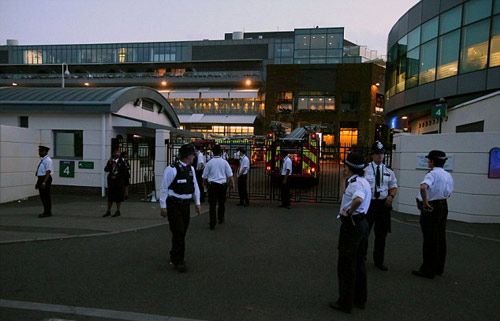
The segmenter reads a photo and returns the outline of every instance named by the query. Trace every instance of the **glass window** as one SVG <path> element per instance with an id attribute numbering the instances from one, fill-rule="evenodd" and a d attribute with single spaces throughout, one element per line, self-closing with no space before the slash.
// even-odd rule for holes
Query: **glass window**
<path id="1" fill-rule="evenodd" d="M 463 28 L 462 37 L 462 42 L 460 66 L 460 73 L 464 73 L 477 70 L 484 69 L 486 66 L 488 55 L 489 29 L 489 20 L 485 20 L 468 26 Z"/>
<path id="2" fill-rule="evenodd" d="M 310 51 L 308 50 L 295 50 L 295 58 L 308 58 L 310 54 Z"/>
<path id="3" fill-rule="evenodd" d="M 396 90 L 397 93 L 401 92 L 405 90 L 406 70 L 406 56 L 402 56 L 398 60 L 397 81 Z"/>
<path id="4" fill-rule="evenodd" d="M 491 15 L 491 0 L 470 0 L 464 4 L 464 25 L 480 20 L 487 17 Z"/>
<path id="5" fill-rule="evenodd" d="M 310 36 L 308 35 L 297 35 L 295 38 L 295 49 L 310 49 Z"/>
<path id="6" fill-rule="evenodd" d="M 415 48 L 415 49 L 408 52 L 407 55 L 407 69 L 406 88 L 412 88 L 418 85 L 418 79 L 419 65 L 420 61 L 419 58 L 420 48 Z"/>
<path id="7" fill-rule="evenodd" d="M 420 61 L 419 80 L 419 84 L 421 85 L 435 80 L 436 62 L 437 44 L 437 40 L 434 40 L 422 45 L 420 51 Z"/>
<path id="8" fill-rule="evenodd" d="M 299 111 L 308 110 L 308 97 L 298 97 L 297 110 Z"/>
<path id="9" fill-rule="evenodd" d="M 358 128 L 346 128 L 342 127 L 341 129 L 340 127 L 340 142 L 341 146 L 345 147 L 349 147 L 353 145 L 356 145 L 358 140 Z M 345 154 L 344 157 L 346 156 Z"/>
<path id="10" fill-rule="evenodd" d="M 427 41 L 436 37 L 437 37 L 438 31 L 438 16 L 422 25 L 421 34 L 421 43 L 423 43 Z"/>
<path id="11" fill-rule="evenodd" d="M 316 35 L 311 35 L 311 49 L 322 49 L 326 48 L 326 34 L 314 34 Z"/>
<path id="12" fill-rule="evenodd" d="M 322 64 L 326 63 L 326 58 L 311 58 L 309 63 L 312 64 Z"/>
<path id="13" fill-rule="evenodd" d="M 459 48 L 460 44 L 460 30 L 447 34 L 439 38 L 438 65 L 437 75 L 437 79 L 440 79 L 456 75 L 458 71 Z"/>
<path id="14" fill-rule="evenodd" d="M 309 63 L 309 59 L 308 58 L 306 59 L 302 58 L 304 59 L 296 59 L 298 58 L 294 59 L 294 64 L 307 64 Z"/>
<path id="15" fill-rule="evenodd" d="M 79 130 L 54 130 L 54 147 L 55 145 L 54 154 L 55 158 L 83 158 L 83 131 Z"/>
<path id="16" fill-rule="evenodd" d="M 327 61 L 327 63 L 342 63 L 342 58 L 328 58 Z"/>
<path id="17" fill-rule="evenodd" d="M 325 104 L 325 111 L 335 111 L 335 97 L 333 96 L 328 96 L 324 98 Z"/>
<path id="18" fill-rule="evenodd" d="M 462 10 L 462 6 L 458 6 L 446 12 L 441 15 L 440 24 L 440 34 L 443 34 L 453 30 L 460 27 L 461 25 Z"/>
<path id="19" fill-rule="evenodd" d="M 494 5 L 493 14 L 495 14 L 500 13 L 500 0 L 494 0 Z"/>
<path id="20" fill-rule="evenodd" d="M 343 55 L 343 50 L 341 49 L 330 49 L 328 50 L 327 51 L 327 57 L 342 57 Z"/>
<path id="21" fill-rule="evenodd" d="M 327 47 L 330 48 L 342 48 L 343 46 L 343 34 L 329 34 L 328 36 Z"/>
<path id="22" fill-rule="evenodd" d="M 326 57 L 326 50 L 316 49 L 315 50 L 311 49 L 310 52 L 310 56 L 311 58 L 316 57 Z"/>
<path id="23" fill-rule="evenodd" d="M 341 95 L 341 111 L 344 112 L 357 112 L 359 109 L 359 92 L 343 92 Z"/>
<path id="24" fill-rule="evenodd" d="M 420 44 L 420 27 L 419 27 L 415 29 L 408 34 L 408 42 L 407 47 L 408 45 L 408 50 L 410 50 L 416 47 Z"/>
<path id="25" fill-rule="evenodd" d="M 496 16 L 493 18 L 491 32 L 492 33 L 491 37 L 490 54 L 490 67 L 499 66 L 500 64 L 500 16 Z"/>

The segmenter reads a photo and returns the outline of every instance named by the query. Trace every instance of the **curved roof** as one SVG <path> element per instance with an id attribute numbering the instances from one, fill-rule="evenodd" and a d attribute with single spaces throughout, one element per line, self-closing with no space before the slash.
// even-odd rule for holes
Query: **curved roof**
<path id="1" fill-rule="evenodd" d="M 178 117 L 170 104 L 165 97 L 152 88 L 146 87 L 128 87 L 84 88 L 45 88 L 23 87 L 5 87 L 0 89 L 0 110 L 38 110 L 43 105 L 43 111 L 68 111 L 91 112 L 116 112 L 124 105 L 132 101 L 146 98 L 155 102 L 162 107 L 163 111 L 175 127 L 179 127 L 180 123 Z"/>

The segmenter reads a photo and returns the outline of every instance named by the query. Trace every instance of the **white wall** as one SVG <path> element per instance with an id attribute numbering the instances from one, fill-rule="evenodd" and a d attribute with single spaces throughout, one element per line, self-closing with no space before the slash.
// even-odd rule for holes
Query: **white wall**
<path id="1" fill-rule="evenodd" d="M 156 196 L 159 200 L 159 193 L 163 177 L 164 168 L 169 165 L 167 162 L 167 147 L 165 144 L 165 139 L 170 139 L 170 132 L 166 130 L 156 130 L 155 147 L 155 182 Z"/>
<path id="2" fill-rule="evenodd" d="M 394 202 L 394 209 L 400 212 L 412 214 L 420 214 L 415 203 L 415 199 L 419 191 L 419 185 L 427 171 L 416 169 L 416 154 L 427 154 L 430 150 L 437 149 L 454 155 L 454 170 L 450 172 L 454 180 L 454 192 L 448 201 L 449 209 L 449 219 L 467 222 L 488 223 L 500 223 L 500 179 L 488 179 L 489 152 L 492 147 L 500 147 L 500 133 L 463 133 L 451 134 L 419 135 L 402 134 L 394 136 L 394 142 L 396 149 L 393 153 L 393 161 L 392 165 L 398 179 L 399 190 Z"/>
<path id="3" fill-rule="evenodd" d="M 35 172 L 39 163 L 38 148 L 41 142 L 40 130 L 0 125 L 0 203 L 12 201 L 39 194 L 34 187 L 36 181 Z"/>

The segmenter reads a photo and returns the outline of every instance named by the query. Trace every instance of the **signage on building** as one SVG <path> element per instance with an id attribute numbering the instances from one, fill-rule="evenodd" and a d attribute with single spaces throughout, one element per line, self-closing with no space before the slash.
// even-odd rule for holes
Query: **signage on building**
<path id="1" fill-rule="evenodd" d="M 60 161 L 59 166 L 59 177 L 66 177 L 73 178 L 74 176 L 75 161 Z"/>
<path id="2" fill-rule="evenodd" d="M 489 165 L 488 176 L 490 178 L 500 178 L 500 148 L 492 148 L 490 151 Z"/>
<path id="3" fill-rule="evenodd" d="M 81 169 L 94 169 L 94 162 L 88 161 L 79 161 L 78 164 L 78 168 Z"/>
<path id="4" fill-rule="evenodd" d="M 431 112 L 431 118 L 436 119 L 441 119 L 446 117 L 447 105 L 446 103 L 438 103 L 433 106 Z"/>
<path id="5" fill-rule="evenodd" d="M 429 155 L 427 154 L 417 154 L 416 157 L 416 169 L 421 169 L 428 170 L 430 169 L 427 164 L 427 159 L 425 156 Z M 454 161 L 454 155 L 452 154 L 447 154 L 447 159 L 445 164 L 443 168 L 448 171 L 453 171 Z"/>

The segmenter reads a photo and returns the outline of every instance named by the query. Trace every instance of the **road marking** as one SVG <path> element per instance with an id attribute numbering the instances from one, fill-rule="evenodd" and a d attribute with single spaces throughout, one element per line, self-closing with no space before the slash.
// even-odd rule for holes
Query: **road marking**
<path id="1" fill-rule="evenodd" d="M 0 299 L 0 307 L 7 308 L 38 311 L 60 313 L 74 315 L 94 317 L 132 321 L 203 321 L 205 320 L 190 319 L 150 314 L 102 309 L 89 308 L 73 306 L 60 305 L 40 303 L 21 301 L 6 300 Z"/>

